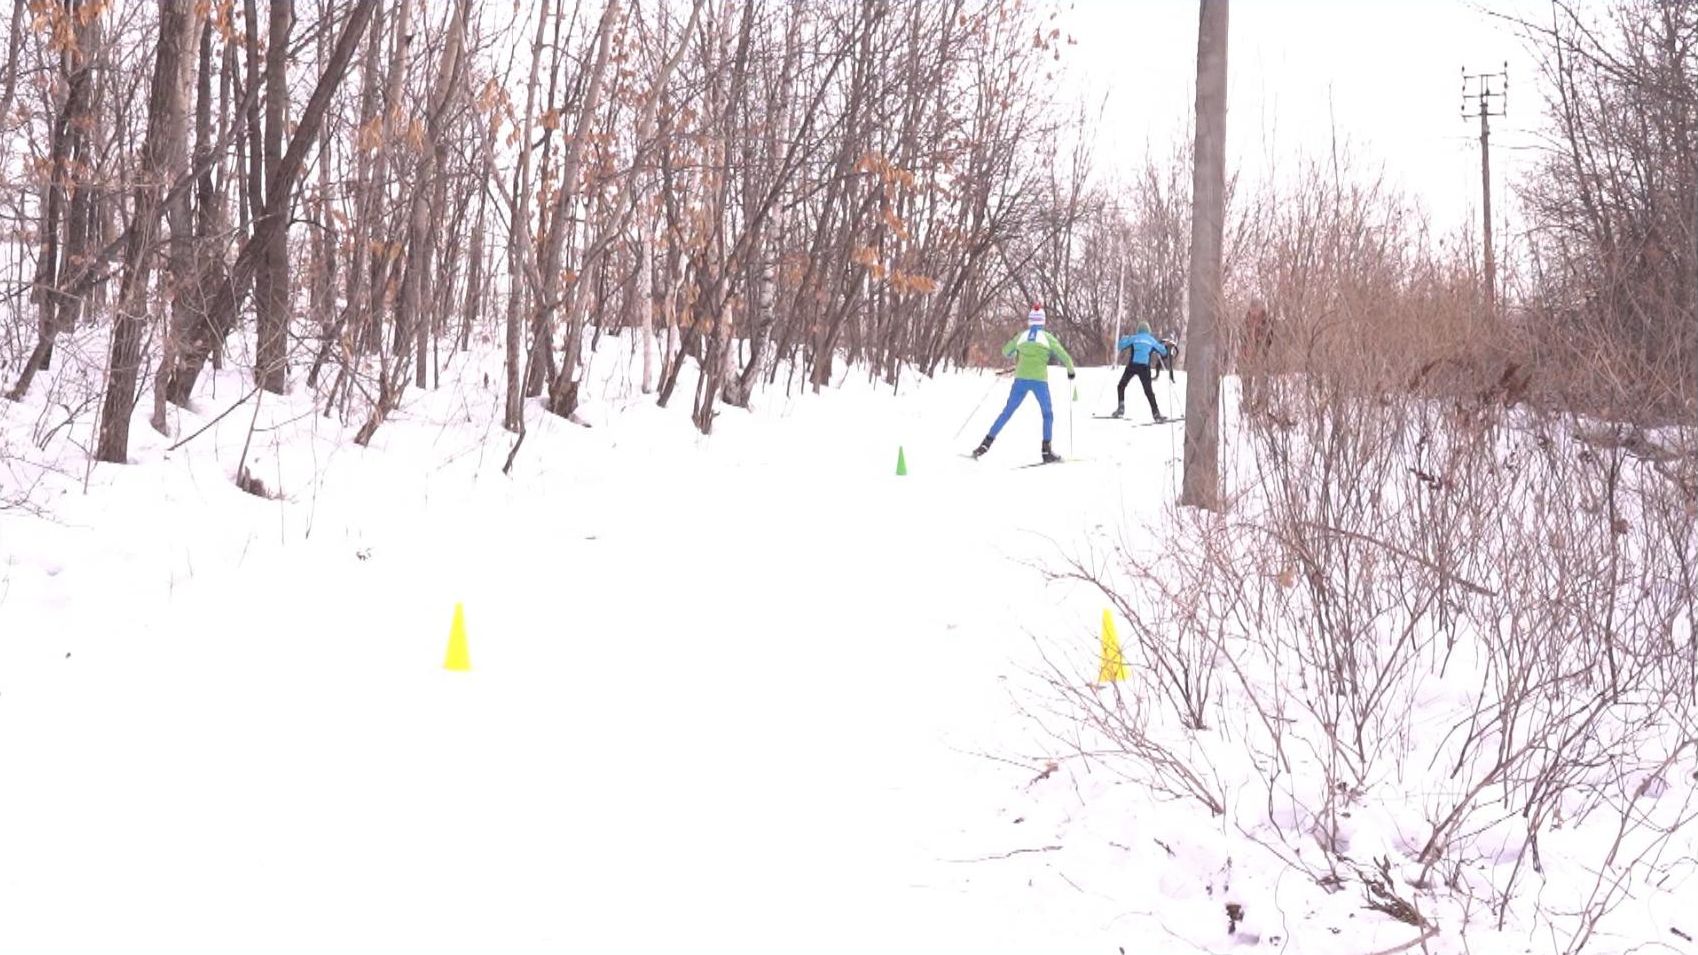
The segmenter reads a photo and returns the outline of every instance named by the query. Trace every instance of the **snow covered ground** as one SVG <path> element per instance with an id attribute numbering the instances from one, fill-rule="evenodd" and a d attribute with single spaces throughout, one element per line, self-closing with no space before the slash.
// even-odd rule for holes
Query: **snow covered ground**
<path id="1" fill-rule="evenodd" d="M 167 440 L 137 421 L 130 467 L 86 467 L 93 413 L 53 430 L 68 414 L 41 385 L 30 402 L 0 405 L 7 454 L 0 501 L 28 488 L 30 505 L 0 510 L 0 952 L 990 951 L 1371 953 L 1413 942 L 1415 929 L 1365 908 L 1359 889 L 1329 894 L 1241 831 L 1191 803 L 1163 800 L 1069 751 L 1032 712 L 1047 695 L 1040 653 L 1094 680 L 1104 599 L 1083 586 L 1048 583 L 1040 570 L 1169 518 L 1179 481 L 1180 428 L 1090 419 L 1113 404 L 1114 369 L 1083 369 L 1075 404 L 1057 371 L 1057 450 L 1081 460 L 1036 469 L 1038 410 L 1028 402 L 983 461 L 965 458 L 1001 405 L 1008 380 L 970 372 L 877 387 L 855 369 L 825 394 L 760 393 L 753 413 L 725 407 L 706 440 L 688 423 L 689 379 L 666 410 L 633 388 L 634 365 L 611 338 L 591 365 L 587 429 L 528 409 L 529 432 L 509 478 L 500 472 L 513 438 L 499 427 L 501 365 L 494 349 L 451 365 L 438 392 L 413 391 L 368 449 L 314 410 L 306 390 L 245 404 L 178 449 L 168 449 L 249 393 L 242 374 L 223 372 Z M 1629 913 L 1592 951 L 1698 951 L 1670 930 L 1670 914 L 1698 899 L 1690 876 Z M 1430 951 L 1552 951 L 1550 935 L 1442 930 Z M 465 607 L 472 671 L 442 667 L 455 604 Z M 248 467 L 279 499 L 245 495 L 230 480 L 253 425 Z M 1183 402 L 1184 376 L 1157 386 L 1166 411 Z M 1128 410 L 1147 421 L 1134 384 Z"/>

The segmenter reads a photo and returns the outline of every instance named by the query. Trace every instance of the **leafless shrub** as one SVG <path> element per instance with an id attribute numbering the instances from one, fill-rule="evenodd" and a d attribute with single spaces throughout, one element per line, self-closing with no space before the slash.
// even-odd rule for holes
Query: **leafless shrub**
<path id="1" fill-rule="evenodd" d="M 1057 738 L 1083 756 L 1107 765 L 1127 778 L 1165 797 L 1194 800 L 1216 817 L 1226 812 L 1223 784 L 1206 759 L 1202 742 L 1193 730 L 1186 728 L 1178 742 L 1168 742 L 1159 714 L 1152 712 L 1150 696 L 1157 691 L 1143 670 L 1132 667 L 1125 682 L 1090 683 L 1080 680 L 1074 667 L 1046 658 L 1047 682 L 1053 696 L 1052 709 L 1065 733 L 1057 732 Z"/>
<path id="2" fill-rule="evenodd" d="M 1670 379 L 1626 341 L 1587 347 L 1579 335 L 1529 335 L 1530 313 L 1485 314 L 1467 262 L 1442 254 L 1378 185 L 1352 186 L 1315 168 L 1288 194 L 1259 198 L 1242 233 L 1251 240 L 1236 287 L 1265 297 L 1278 320 L 1264 412 L 1238 418 L 1244 453 L 1225 475 L 1232 511 L 1209 528 L 1163 515 L 1141 555 L 1123 551 L 1105 565 L 1077 561 L 1069 573 L 1100 588 L 1128 621 L 1145 663 L 1144 692 L 1162 694 L 1178 721 L 1168 736 L 1127 749 L 1134 761 L 1169 739 L 1195 744 L 1204 725 L 1216 760 L 1261 772 L 1269 797 L 1264 825 L 1288 846 L 1265 845 L 1328 886 L 1355 879 L 1373 908 L 1433 931 L 1445 892 L 1465 911 L 1484 895 L 1498 924 L 1532 911 L 1576 951 L 1620 902 L 1673 872 L 1667 846 L 1694 821 L 1690 804 L 1672 795 L 1671 777 L 1691 774 L 1695 743 L 1698 469 L 1693 430 L 1646 410 L 1688 407 L 1693 367 Z M 1347 820 L 1356 811 L 1417 791 L 1427 825 L 1367 866 Z M 1597 858 L 1553 860 L 1540 839 L 1559 827 L 1613 827 L 1613 846 Z M 1592 888 L 1576 900 L 1529 903 L 1521 884 L 1558 875 L 1554 867 L 1585 866 Z M 1328 862 L 1323 871 L 1296 857 L 1294 840 L 1318 844 Z M 1493 850 L 1513 864 L 1475 867 Z M 1214 681 L 1195 670 L 1213 651 Z"/>
<path id="3" fill-rule="evenodd" d="M 1181 514 L 1174 519 L 1199 522 L 1189 533 L 1171 536 L 1154 553 L 1139 554 L 1124 541 L 1115 549 L 1115 566 L 1100 573 L 1075 560 L 1063 576 L 1093 584 L 1127 623 L 1139 657 L 1132 663 L 1156 675 L 1156 687 L 1184 726 L 1192 730 L 1208 729 L 1224 641 L 1241 616 L 1242 595 L 1220 585 L 1222 581 L 1239 579 L 1245 572 L 1220 529 L 1203 525 L 1199 515 Z"/>
<path id="4" fill-rule="evenodd" d="M 1686 490 L 1691 458 L 1635 455 L 1628 440 L 1597 448 L 1579 440 L 1573 417 L 1400 394 L 1388 387 L 1406 368 L 1353 378 L 1336 362 L 1330 373 L 1282 382 L 1289 427 L 1270 417 L 1250 426 L 1251 446 L 1232 516 L 1208 534 L 1183 521 L 1163 522 L 1148 557 L 1119 552 L 1109 567 L 1077 562 L 1069 574 L 1101 588 L 1128 621 L 1143 664 L 1133 678 L 1146 698 L 1159 693 L 1173 714 L 1166 737 L 1142 722 L 1124 753 L 1158 779 L 1172 772 L 1167 740 L 1196 746 L 1201 726 L 1215 726 L 1207 745 L 1235 748 L 1234 763 L 1262 767 L 1274 827 L 1318 844 L 1333 863 L 1320 879 L 1355 873 L 1377 907 L 1423 926 L 1419 892 L 1488 893 L 1500 925 L 1516 902 L 1518 881 L 1551 874 L 1539 841 L 1551 829 L 1616 819 L 1618 851 L 1584 863 L 1602 875 L 1584 906 L 1542 913 L 1579 945 L 1595 922 L 1670 863 L 1658 853 L 1693 819 L 1689 807 L 1653 807 L 1675 767 L 1692 764 L 1694 563 L 1697 558 Z M 1357 862 L 1345 817 L 1412 784 L 1423 779 L 1429 828 L 1372 871 Z M 1515 865 L 1490 871 L 1483 886 L 1467 867 L 1485 841 L 1520 828 Z M 1078 699 L 1093 726 L 1104 721 L 1099 701 Z M 1276 820 L 1273 805 L 1293 800 L 1302 811 Z"/>
<path id="5" fill-rule="evenodd" d="M 0 433 L 0 511 L 12 510 L 35 514 L 40 512 L 33 500 L 46 473 L 44 469 L 28 461 L 23 452 L 10 446 L 6 437 Z"/>
<path id="6" fill-rule="evenodd" d="M 1526 318 L 1541 369 L 1566 382 L 1565 403 L 1590 410 L 1633 395 L 1632 420 L 1691 421 L 1698 399 L 1692 368 L 1698 363 L 1698 113 L 1698 4 L 1688 0 L 1618 0 L 1599 9 L 1553 2 L 1549 22 L 1521 24 L 1524 35 L 1539 60 L 1541 89 L 1551 121 L 1537 172 L 1521 184 L 1520 194 L 1533 225 L 1529 232 L 1530 264 L 1523 294 L 1528 306 Z M 1591 360 L 1602 351 L 1612 360 Z"/>

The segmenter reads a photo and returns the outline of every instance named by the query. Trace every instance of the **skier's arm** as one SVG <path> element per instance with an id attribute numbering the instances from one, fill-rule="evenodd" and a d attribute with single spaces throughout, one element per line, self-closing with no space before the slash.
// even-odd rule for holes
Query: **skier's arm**
<path id="1" fill-rule="evenodd" d="M 1166 358 L 1169 354 L 1168 349 L 1164 346 L 1160 340 L 1155 340 L 1152 335 L 1152 347 Z"/>
<path id="2" fill-rule="evenodd" d="M 1017 334 L 1007 342 L 1003 347 L 1001 351 L 1005 358 L 1010 358 L 1014 357 L 1021 336 Z"/>
<path id="3" fill-rule="evenodd" d="M 1073 360 L 1059 340 L 1053 335 L 1049 335 L 1049 343 L 1053 351 L 1059 355 L 1068 369 L 1069 376 L 1072 377 L 1075 372 L 1075 365 Z"/>

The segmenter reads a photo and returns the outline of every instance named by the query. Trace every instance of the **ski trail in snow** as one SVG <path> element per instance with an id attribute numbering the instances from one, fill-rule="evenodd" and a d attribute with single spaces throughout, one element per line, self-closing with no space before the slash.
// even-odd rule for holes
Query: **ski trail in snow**
<path id="1" fill-rule="evenodd" d="M 1058 401 L 1058 437 L 1101 459 L 1061 469 L 1014 469 L 1037 456 L 1037 408 L 1023 408 L 986 460 L 964 461 L 950 436 L 979 399 L 980 382 L 966 378 L 883 401 L 828 394 L 727 422 L 710 442 L 679 441 L 679 421 L 648 416 L 653 436 L 612 425 L 579 438 L 608 446 L 570 454 L 534 436 L 514 480 L 491 477 L 501 453 L 474 452 L 484 435 L 437 432 L 419 471 L 396 460 L 409 437 L 399 424 L 385 435 L 391 449 L 340 457 L 313 492 L 314 536 L 268 545 L 262 529 L 110 616 L 131 625 L 83 638 L 75 670 L 36 659 L 36 681 L 0 687 L 13 722 L 0 747 L 13 772 L 46 783 L 6 797 L 0 881 L 14 917 L 0 934 L 44 951 L 85 946 L 98 930 L 73 931 L 90 899 L 125 938 L 170 939 L 175 950 L 363 948 L 674 950 L 1023 950 L 1100 937 L 1101 923 L 1057 920 L 1025 890 L 1053 836 L 1011 825 L 1005 811 L 1043 752 L 1014 705 L 1033 634 L 1091 642 L 1098 608 L 1060 604 L 1032 566 L 1121 510 L 1124 492 L 1161 494 L 1156 443 L 1089 428 Z M 440 668 L 453 602 L 466 604 L 472 672 Z M 236 495 L 220 504 L 269 516 L 275 506 Z M 897 446 L 905 448 L 910 475 L 893 476 Z M 303 503 L 284 518 L 301 533 Z"/>

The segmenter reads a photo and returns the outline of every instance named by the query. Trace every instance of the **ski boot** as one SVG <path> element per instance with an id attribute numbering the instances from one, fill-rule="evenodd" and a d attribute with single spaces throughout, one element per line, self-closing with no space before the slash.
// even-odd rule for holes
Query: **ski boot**
<path id="1" fill-rule="evenodd" d="M 1124 403 L 1123 402 L 1117 405 L 1116 409 L 1109 415 L 1114 418 L 1123 418 L 1125 413 Z"/>
<path id="2" fill-rule="evenodd" d="M 971 456 L 975 459 L 979 458 L 988 451 L 995 438 L 987 435 L 976 449 L 972 452 Z"/>
<path id="3" fill-rule="evenodd" d="M 1051 442 L 1045 440 L 1042 444 L 1041 460 L 1043 464 L 1055 463 L 1063 460 L 1053 452 L 1051 448 Z"/>
<path id="4" fill-rule="evenodd" d="M 1154 422 L 1159 423 L 1166 421 L 1166 417 L 1156 407 L 1152 406 L 1152 414 Z"/>

